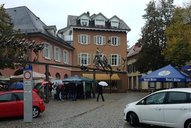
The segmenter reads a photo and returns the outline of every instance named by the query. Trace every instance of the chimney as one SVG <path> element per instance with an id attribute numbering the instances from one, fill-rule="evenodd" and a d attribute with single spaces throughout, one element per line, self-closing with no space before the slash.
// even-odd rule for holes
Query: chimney
<path id="1" fill-rule="evenodd" d="M 90 14 L 88 10 L 87 13 L 88 17 Z"/>

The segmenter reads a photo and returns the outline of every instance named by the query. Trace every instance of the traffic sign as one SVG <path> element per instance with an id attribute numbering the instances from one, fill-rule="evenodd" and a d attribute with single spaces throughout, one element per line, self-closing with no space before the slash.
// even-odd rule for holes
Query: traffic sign
<path id="1" fill-rule="evenodd" d="M 33 78 L 32 66 L 30 65 L 26 65 L 28 66 L 24 67 L 23 71 L 23 75 L 24 89 L 24 122 L 32 122 L 32 111 L 33 113 L 32 108 L 32 95 L 33 85 L 33 81 L 32 76 Z"/>

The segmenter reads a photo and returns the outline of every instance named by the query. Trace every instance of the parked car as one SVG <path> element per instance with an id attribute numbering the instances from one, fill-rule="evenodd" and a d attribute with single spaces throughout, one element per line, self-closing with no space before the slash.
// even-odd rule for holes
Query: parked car
<path id="1" fill-rule="evenodd" d="M 6 91 L 0 92 L 0 118 L 11 117 L 23 116 L 24 114 L 24 104 L 23 100 L 24 94 L 24 90 L 9 90 L 11 91 Z M 45 106 L 43 101 L 38 94 L 34 91 L 33 92 L 33 118 L 35 118 L 39 116 L 39 114 L 45 111 Z"/>
<path id="2" fill-rule="evenodd" d="M 139 125 L 139 123 L 155 125 L 162 126 L 177 128 L 190 128 L 191 126 L 191 88 L 176 88 L 172 89 L 167 89 L 154 92 L 139 100 L 135 102 L 126 105 L 125 109 L 124 110 L 124 115 L 123 117 L 130 125 L 135 126 Z"/>

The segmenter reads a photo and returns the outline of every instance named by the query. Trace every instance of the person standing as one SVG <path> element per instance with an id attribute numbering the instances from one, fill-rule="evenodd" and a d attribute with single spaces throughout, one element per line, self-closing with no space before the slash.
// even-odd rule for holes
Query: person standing
<path id="1" fill-rule="evenodd" d="M 99 85 L 98 83 L 97 89 L 98 93 L 97 98 L 97 103 L 99 100 L 99 96 L 101 96 L 103 102 L 104 100 L 103 93 L 103 89 L 102 85 Z"/>

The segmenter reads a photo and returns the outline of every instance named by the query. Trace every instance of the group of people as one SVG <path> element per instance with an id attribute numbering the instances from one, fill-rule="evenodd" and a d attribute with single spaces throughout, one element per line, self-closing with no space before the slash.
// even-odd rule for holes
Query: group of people
<path id="1" fill-rule="evenodd" d="M 79 98 L 79 99 L 83 99 L 84 98 L 84 94 L 87 96 L 85 97 L 90 97 L 91 99 L 91 91 L 92 93 L 93 91 L 91 87 L 90 93 L 88 90 L 85 94 L 84 92 L 83 87 L 83 85 L 78 83 L 60 84 L 57 84 L 57 83 L 52 86 L 52 91 L 54 94 L 54 100 L 58 100 L 59 101 L 63 100 L 68 99 L 75 101 Z M 103 92 L 103 86 L 102 86 L 98 84 L 97 87 L 97 101 L 99 101 L 99 97 L 101 97 L 102 101 L 104 101 Z"/>
<path id="2" fill-rule="evenodd" d="M 55 83 L 52 87 L 52 91 L 54 94 L 54 99 L 59 101 L 62 100 L 66 99 L 70 99 L 74 101 L 76 101 L 79 97 L 79 99 L 82 98 L 80 99 L 84 98 L 84 94 L 83 85 L 79 83 L 73 83 L 61 84 Z"/>

